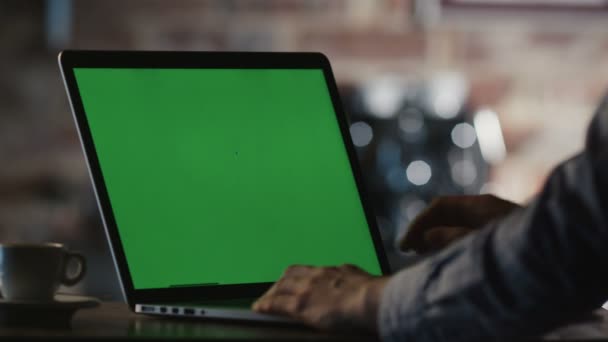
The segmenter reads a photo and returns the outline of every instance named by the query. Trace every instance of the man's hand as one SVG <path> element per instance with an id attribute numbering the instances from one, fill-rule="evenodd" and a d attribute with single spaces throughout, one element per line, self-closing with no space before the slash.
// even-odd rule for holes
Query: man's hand
<path id="1" fill-rule="evenodd" d="M 337 267 L 316 267 L 296 265 L 288 268 L 280 279 L 261 297 L 253 305 L 253 310 L 264 313 L 285 315 L 320 329 L 342 331 L 362 331 L 377 332 L 377 318 L 381 292 L 389 278 L 375 277 L 353 265 L 345 265 Z"/>
<path id="2" fill-rule="evenodd" d="M 419 253 L 433 252 L 443 248 L 449 244 L 469 233 L 482 227 L 491 221 L 507 215 L 521 206 L 492 195 L 481 195 L 477 196 L 447 196 L 434 199 L 426 209 L 412 221 L 406 234 L 400 242 L 400 248 L 405 251 L 413 250 Z"/>

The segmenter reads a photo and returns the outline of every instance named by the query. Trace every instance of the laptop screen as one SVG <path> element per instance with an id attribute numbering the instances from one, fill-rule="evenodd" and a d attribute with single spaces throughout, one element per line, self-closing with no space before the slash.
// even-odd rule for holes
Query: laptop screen
<path id="1" fill-rule="evenodd" d="M 74 73 L 125 255 L 135 289 L 153 289 L 188 286 L 258 283 L 276 281 L 290 264 L 330 265 L 353 263 L 374 274 L 382 273 L 322 69 L 184 69 L 74 68 Z"/>

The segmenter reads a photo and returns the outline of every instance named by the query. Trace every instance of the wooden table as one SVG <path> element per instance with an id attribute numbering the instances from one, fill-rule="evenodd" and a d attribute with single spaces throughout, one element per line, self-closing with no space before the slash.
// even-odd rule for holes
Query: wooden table
<path id="1" fill-rule="evenodd" d="M 75 338 L 116 339 L 120 340 L 129 339 L 147 340 L 166 339 L 193 339 L 219 341 L 249 341 L 253 340 L 266 341 L 369 341 L 375 340 L 374 336 L 341 334 L 329 334 L 302 327 L 283 326 L 255 323 L 242 323 L 213 320 L 187 320 L 144 316 L 131 313 L 125 303 L 103 303 L 99 308 L 79 310 L 72 320 L 71 328 L 66 329 L 32 328 L 28 327 L 20 328 L 0 328 L 0 339 L 8 338 L 28 340 L 32 338 L 67 339 Z M 608 311 L 602 310 L 595 312 L 594 318 L 588 321 L 561 328 L 545 336 L 545 339 L 555 339 L 571 341 L 608 337 Z"/>

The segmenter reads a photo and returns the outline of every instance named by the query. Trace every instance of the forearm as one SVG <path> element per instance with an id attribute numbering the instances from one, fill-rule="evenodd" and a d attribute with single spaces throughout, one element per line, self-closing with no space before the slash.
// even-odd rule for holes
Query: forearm
<path id="1" fill-rule="evenodd" d="M 438 255 L 396 275 L 385 287 L 379 317 L 380 333 L 385 340 L 445 341 L 467 341 L 501 339 L 506 337 L 538 334 L 577 314 L 598 307 L 608 296 L 608 283 L 601 273 L 585 272 L 594 264 L 566 264 L 553 255 L 541 255 L 527 256 L 525 251 L 509 248 L 509 243 L 499 242 L 500 247 L 487 247 L 503 237 L 499 229 L 490 227 L 459 242 Z M 594 270 L 607 269 L 599 266 Z"/>
<path id="2" fill-rule="evenodd" d="M 447 341 L 468 341 L 498 339 L 539 333 L 575 315 L 599 306 L 608 296 L 608 231 L 606 206 L 608 161 L 606 154 L 606 113 L 600 113 L 589 134 L 588 144 L 584 153 L 559 167 L 552 175 L 538 198 L 526 207 L 513 213 L 499 222 L 492 223 L 478 233 L 465 238 L 442 252 L 394 276 L 384 289 L 378 321 L 382 337 L 386 340 Z"/>
<path id="3" fill-rule="evenodd" d="M 380 310 L 379 321 L 380 334 L 385 341 L 472 341 L 492 338 L 497 332 L 487 326 L 486 319 L 493 313 L 489 313 L 496 304 L 496 300 L 491 298 L 487 288 L 488 278 L 483 261 L 479 254 L 485 250 L 480 247 L 491 239 L 491 231 L 485 230 L 477 234 L 471 235 L 456 243 L 437 255 L 395 275 L 384 289 Z"/>

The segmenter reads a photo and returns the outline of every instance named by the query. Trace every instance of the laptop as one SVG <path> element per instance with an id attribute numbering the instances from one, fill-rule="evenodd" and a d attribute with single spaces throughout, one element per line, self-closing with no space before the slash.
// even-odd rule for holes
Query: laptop
<path id="1" fill-rule="evenodd" d="M 253 312 L 249 305 L 275 282 L 290 264 L 325 266 L 352 263 L 375 275 L 387 274 L 388 265 L 370 203 L 366 195 L 348 127 L 328 59 L 320 53 L 163 52 L 103 51 L 65 51 L 59 54 L 59 63 L 122 289 L 131 310 L 142 314 L 294 323 L 287 318 Z"/>

